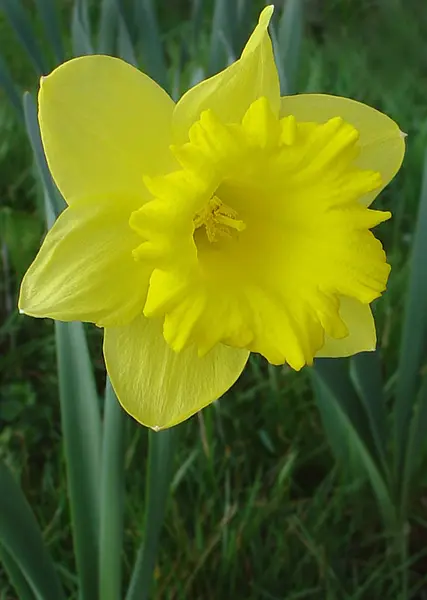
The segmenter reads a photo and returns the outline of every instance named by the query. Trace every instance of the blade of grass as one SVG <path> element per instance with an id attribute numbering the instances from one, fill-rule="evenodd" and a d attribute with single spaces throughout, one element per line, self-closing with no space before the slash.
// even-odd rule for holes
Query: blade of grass
<path id="1" fill-rule="evenodd" d="M 64 62 L 65 56 L 61 32 L 61 28 L 58 15 L 55 4 L 53 0 L 35 0 L 37 8 L 43 22 L 44 28 L 53 50 L 57 64 Z"/>
<path id="2" fill-rule="evenodd" d="M 20 0 L 0 0 L 0 7 L 3 11 L 15 32 L 22 45 L 26 51 L 29 59 L 33 65 L 38 75 L 46 74 L 48 70 L 44 57 L 39 47 L 30 21 L 24 8 Z"/>
<path id="3" fill-rule="evenodd" d="M 99 502 L 100 476 L 101 426 L 97 394 L 84 331 L 82 323 L 71 323 L 55 322 L 55 332 L 57 352 L 62 431 L 63 431 L 71 514 L 76 560 L 80 583 L 80 600 L 92 600 L 98 597 Z M 42 147 L 35 106 L 30 94 L 25 94 L 24 99 L 24 110 L 28 132 L 45 193 L 47 204 L 47 222 L 51 224 L 53 215 L 57 216 L 57 207 L 50 193 L 54 193 L 55 189 L 49 186 L 50 176 Z"/>
<path id="4" fill-rule="evenodd" d="M 37 600 L 65 600 L 65 596 L 55 570 L 54 565 L 43 542 L 42 535 L 33 513 L 22 491 L 5 465 L 0 461 L 0 540 L 8 555 L 13 559 L 28 583 Z"/>
<path id="5" fill-rule="evenodd" d="M 210 47 L 208 66 L 208 73 L 211 75 L 218 72 L 235 59 L 236 53 L 233 44 L 233 24 L 237 24 L 236 6 L 235 2 L 229 2 L 229 0 L 216 0 L 214 4 L 214 12 L 212 24 Z"/>
<path id="6" fill-rule="evenodd" d="M 347 445 L 353 456 L 363 468 L 370 482 L 386 527 L 394 530 L 396 523 L 396 511 L 387 485 L 363 439 L 346 413 L 343 409 L 342 404 L 333 391 L 318 374 L 313 368 L 312 378 L 317 402 L 324 420 L 329 422 L 340 436 L 343 444 L 341 450 L 343 457 L 347 452 Z"/>
<path id="7" fill-rule="evenodd" d="M 48 167 L 43 148 L 38 122 L 36 106 L 30 93 L 26 92 L 23 97 L 24 115 L 27 132 L 33 152 L 35 163 L 44 188 L 52 206 L 52 210 L 54 217 L 58 216 L 65 207 L 65 203 L 53 180 Z M 47 222 L 49 228 L 54 222 Z"/>
<path id="8" fill-rule="evenodd" d="M 86 0 L 75 0 L 72 11 L 71 28 L 71 35 L 73 52 L 74 56 L 79 56 L 90 55 L 94 53 L 94 50 L 91 42 L 90 21 L 89 23 L 88 10 Z"/>
<path id="9" fill-rule="evenodd" d="M 117 42 L 118 48 L 118 55 L 124 60 L 138 68 L 138 63 L 135 55 L 134 48 L 126 22 L 121 10 L 118 16 L 118 38 Z"/>
<path id="10" fill-rule="evenodd" d="M 296 86 L 295 82 L 299 61 L 300 52 L 303 30 L 303 4 L 304 0 L 285 0 L 282 14 L 278 25 L 277 34 L 277 44 L 275 48 L 281 68 L 281 91 L 283 95 L 292 94 L 296 92 Z"/>
<path id="11" fill-rule="evenodd" d="M 408 503 L 411 493 L 411 485 L 425 455 L 426 447 L 427 413 L 427 376 L 424 375 L 423 383 L 420 390 L 419 399 L 414 411 L 409 432 L 408 443 L 405 455 L 405 459 L 404 468 L 401 486 L 401 510 L 402 518 L 405 519 L 407 515 Z"/>
<path id="12" fill-rule="evenodd" d="M 396 490 L 402 490 L 401 486 L 408 443 L 410 424 L 416 400 L 417 388 L 420 378 L 420 372 L 425 349 L 427 326 L 427 271 L 425 261 L 427 254 L 427 237 L 425 233 L 427 222 L 427 151 L 424 164 L 423 180 L 417 221 L 413 240 L 412 253 L 410 264 L 410 274 L 404 314 L 398 369 L 399 376 L 397 382 L 394 412 L 394 438 Z"/>
<path id="13" fill-rule="evenodd" d="M 81 600 L 91 600 L 98 597 L 99 506 L 101 427 L 95 385 L 83 326 L 79 323 L 66 323 L 56 322 L 55 326 L 62 428 L 66 461 L 68 485 L 75 552 L 80 585 Z"/>
<path id="14" fill-rule="evenodd" d="M 117 22 L 119 13 L 116 0 L 102 0 L 100 19 L 100 26 L 98 40 L 98 52 L 101 54 L 107 54 L 111 55 L 114 54 L 115 49 Z"/>
<path id="15" fill-rule="evenodd" d="M 191 17 L 190 21 L 192 29 L 192 42 L 193 48 L 197 49 L 200 37 L 200 33 L 202 29 L 203 16 L 204 10 L 204 0 L 193 0 L 192 2 Z"/>
<path id="16" fill-rule="evenodd" d="M 20 120 L 23 120 L 23 110 L 22 105 L 21 96 L 18 92 L 12 77 L 6 64 L 2 56 L 0 54 L 0 87 L 3 89 L 11 104 L 15 110 Z"/>
<path id="17" fill-rule="evenodd" d="M 374 445 L 370 434 L 368 421 L 364 413 L 362 405 L 351 381 L 349 374 L 349 363 L 348 359 L 316 359 L 314 368 L 310 373 L 319 377 L 331 392 L 345 414 L 363 439 L 366 445 L 372 450 Z M 334 436 L 334 427 L 327 432 L 329 436 Z"/>
<path id="18" fill-rule="evenodd" d="M 5 548 L 0 545 L 0 561 L 8 577 L 10 582 L 16 593 L 19 600 L 37 600 L 20 568 Z"/>
<path id="19" fill-rule="evenodd" d="M 117 399 L 108 378 L 105 396 L 104 424 L 103 431 L 101 481 L 100 536 L 100 577 L 99 588 L 101 600 L 116 600 L 122 597 L 122 571 L 121 566 L 123 539 L 124 476 L 124 437 L 126 422 L 126 416 Z"/>
<path id="20" fill-rule="evenodd" d="M 134 5 L 134 13 L 139 32 L 139 39 L 143 53 L 144 70 L 164 88 L 168 90 L 168 79 L 163 47 L 161 41 L 158 23 L 152 0 L 135 0 Z"/>
<path id="21" fill-rule="evenodd" d="M 143 534 L 143 540 L 137 556 L 128 591 L 125 600 L 147 600 L 149 597 L 157 555 L 158 544 L 166 507 L 171 482 L 176 431 L 174 428 L 159 432 L 149 431 L 149 446 L 145 513 L 145 528 Z"/>
<path id="22" fill-rule="evenodd" d="M 235 47 L 238 54 L 242 50 L 252 31 L 251 26 L 253 25 L 252 20 L 254 16 L 253 11 L 253 0 L 237 0 L 236 5 L 236 16 L 238 25 L 236 35 L 236 43 Z"/>
<path id="23" fill-rule="evenodd" d="M 350 375 L 361 400 L 366 413 L 371 433 L 384 473 L 388 473 L 388 465 L 386 453 L 387 443 L 387 414 L 383 390 L 383 384 L 381 370 L 381 361 L 378 349 L 376 352 L 365 352 L 355 355 L 350 361 Z"/>

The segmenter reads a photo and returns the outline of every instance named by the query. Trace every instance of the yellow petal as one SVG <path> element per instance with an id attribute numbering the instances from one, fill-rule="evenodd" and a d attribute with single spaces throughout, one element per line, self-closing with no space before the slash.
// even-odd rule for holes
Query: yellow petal
<path id="1" fill-rule="evenodd" d="M 217 116 L 225 123 L 239 123 L 250 104 L 258 98 L 264 96 L 269 100 L 271 108 L 277 113 L 280 103 L 279 81 L 271 44 L 267 29 L 273 12 L 273 6 L 267 6 L 261 13 L 258 24 L 248 42 L 240 59 L 215 76 L 203 81 L 188 91 L 180 100 L 176 106 L 173 117 L 174 140 L 178 143 L 184 143 L 188 138 L 188 133 L 192 124 L 197 121 L 203 111 L 212 108 Z"/>
<path id="2" fill-rule="evenodd" d="M 147 319 L 141 317 L 125 327 L 105 328 L 104 355 L 108 373 L 117 396 L 124 409 L 142 424 L 157 429 L 167 428 L 179 423 L 220 397 L 232 386 L 241 373 L 247 361 L 249 354 L 246 350 L 235 349 L 219 344 L 203 358 L 198 358 L 196 347 L 190 347 L 179 353 L 172 351 L 163 338 L 160 321 L 156 319 Z"/>
<path id="3" fill-rule="evenodd" d="M 298 121 L 323 123 L 334 117 L 340 117 L 357 129 L 360 135 L 359 145 L 360 149 L 360 155 L 354 163 L 361 169 L 375 171 L 381 173 L 382 185 L 378 189 L 367 194 L 361 200 L 365 205 L 369 206 L 382 189 L 388 184 L 398 171 L 403 160 L 405 149 L 404 135 L 394 121 L 384 114 L 362 103 L 346 98 L 320 94 L 302 94 L 281 98 L 281 116 L 293 115 Z"/>
<path id="4" fill-rule="evenodd" d="M 350 356 L 360 352 L 369 351 L 374 351 L 376 347 L 376 333 L 374 321 L 371 309 L 369 305 L 365 305 L 356 300 L 356 299 L 342 296 L 340 299 L 340 315 L 348 329 L 349 335 L 342 339 L 336 339 L 326 336 L 325 343 L 321 350 L 315 355 L 318 357 L 341 357 Z"/>
<path id="5" fill-rule="evenodd" d="M 100 325 L 122 324 L 130 322 L 142 309 L 145 301 L 149 275 L 132 256 L 132 251 L 138 243 L 138 237 L 130 228 L 124 214 L 117 210 L 101 211 L 94 204 L 85 203 L 65 209 L 48 233 L 36 258 L 25 275 L 21 287 L 19 307 L 22 312 L 35 317 L 48 317 L 65 321 L 76 320 L 94 322 Z"/>
<path id="6" fill-rule="evenodd" d="M 167 94 L 151 79 L 135 68 L 119 59 L 106 56 L 85 56 L 65 63 L 53 71 L 49 76 L 42 78 L 39 96 L 39 119 L 44 147 L 52 174 L 60 190 L 69 204 L 83 197 L 87 199 L 100 198 L 104 193 L 115 200 L 118 196 L 135 199 L 134 207 L 140 205 L 139 197 L 143 192 L 143 174 L 154 175 L 168 171 L 174 163 L 168 148 L 170 143 L 171 120 L 174 104 Z"/>

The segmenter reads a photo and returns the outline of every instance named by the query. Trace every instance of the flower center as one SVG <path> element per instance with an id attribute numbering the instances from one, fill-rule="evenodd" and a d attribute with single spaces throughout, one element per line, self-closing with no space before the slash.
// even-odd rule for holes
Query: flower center
<path id="1" fill-rule="evenodd" d="M 291 115 L 281 117 L 273 112 L 266 98 L 258 98 L 248 109 L 240 123 L 222 122 L 212 110 L 203 111 L 190 130 L 188 142 L 171 148 L 182 168 L 162 176 L 143 179 L 153 198 L 132 214 L 129 226 L 141 236 L 141 244 L 133 250 L 134 257 L 152 270 L 143 313 L 148 318 L 162 318 L 164 339 L 176 353 L 194 345 L 201 357 L 219 343 L 260 353 L 274 364 L 287 363 L 296 369 L 311 362 L 328 337 L 338 340 L 348 336 L 348 328 L 341 314 L 341 298 L 349 298 L 360 304 L 369 304 L 384 291 L 389 271 L 381 245 L 370 232 L 370 228 L 389 218 L 391 213 L 368 210 L 366 198 L 382 185 L 380 173 L 360 169 L 357 164 L 359 149 L 357 130 L 338 116 L 325 122 L 299 122 Z"/>
<path id="2" fill-rule="evenodd" d="M 222 238 L 231 238 L 235 232 L 241 232 L 246 228 L 246 224 L 241 220 L 238 219 L 238 213 L 225 204 L 215 195 L 213 195 L 206 206 L 202 210 L 197 213 L 193 220 L 195 229 L 196 230 L 204 226 L 208 240 L 212 243 L 217 242 Z"/>

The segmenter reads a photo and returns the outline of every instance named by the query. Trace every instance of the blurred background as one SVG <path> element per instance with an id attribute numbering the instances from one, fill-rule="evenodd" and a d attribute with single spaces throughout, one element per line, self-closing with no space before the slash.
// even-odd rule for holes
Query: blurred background
<path id="1" fill-rule="evenodd" d="M 283 93 L 320 92 L 347 96 L 367 103 L 390 115 L 408 135 L 406 157 L 402 170 L 377 202 L 377 207 L 392 210 L 393 220 L 377 229 L 393 268 L 387 293 L 375 305 L 380 350 L 372 356 L 328 363 L 295 374 L 286 367 L 275 368 L 253 356 L 242 378 L 223 399 L 179 427 L 172 485 L 155 574 L 155 599 L 364 600 L 427 599 L 427 464 L 425 460 L 425 315 L 427 308 L 423 270 L 427 215 L 417 218 L 422 188 L 424 155 L 427 144 L 427 4 L 420 0 L 292 0 L 277 2 L 272 30 Z M 0 375 L 0 457 L 12 468 L 33 508 L 69 596 L 74 597 L 75 571 L 61 435 L 53 322 L 19 315 L 16 306 L 20 280 L 37 251 L 45 230 L 43 198 L 23 120 L 21 97 L 25 90 L 36 93 L 39 77 L 67 58 L 95 50 L 124 57 L 152 75 L 177 99 L 190 85 L 219 70 L 238 57 L 264 3 L 260 0 L 221 0 L 85 1 L 0 0 Z M 141 535 L 147 432 L 129 420 L 127 426 L 125 520 L 123 559 L 126 578 Z M 99 329 L 86 327 L 99 393 L 106 386 Z M 0 567 L 0 599 L 16 598 Z M 398 443 L 393 433 L 403 413 L 409 425 Z M 403 368 L 413 372 L 411 387 L 398 391 Z M 398 454 L 406 466 L 399 470 Z M 374 444 L 381 437 L 380 451 Z"/>

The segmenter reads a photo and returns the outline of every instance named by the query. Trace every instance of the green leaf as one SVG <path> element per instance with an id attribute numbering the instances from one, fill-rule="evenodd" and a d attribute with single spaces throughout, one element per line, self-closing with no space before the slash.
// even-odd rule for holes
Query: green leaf
<path id="1" fill-rule="evenodd" d="M 162 528 L 171 481 L 176 432 L 176 428 L 158 432 L 148 431 L 149 446 L 145 516 L 145 528 L 143 534 L 143 541 L 138 553 L 127 595 L 125 600 L 147 600 L 149 597 L 157 555 L 160 532 Z"/>
<path id="2" fill-rule="evenodd" d="M 254 0 L 237 0 L 236 5 L 237 32 L 232 32 L 236 39 L 236 47 L 237 51 L 242 50 L 252 31 L 253 25 L 252 19 L 254 13 L 253 8 Z"/>
<path id="3" fill-rule="evenodd" d="M 394 529 L 396 524 L 396 512 L 389 489 L 370 451 L 343 407 L 342 398 L 337 397 L 337 390 L 332 386 L 328 385 L 313 368 L 312 377 L 316 398 L 323 421 L 328 423 L 331 429 L 335 431 L 336 435 L 335 441 L 340 440 L 341 458 L 348 457 L 357 462 L 368 477 L 377 500 L 379 509 L 387 527 Z"/>
<path id="4" fill-rule="evenodd" d="M 55 327 L 62 426 L 67 473 L 76 560 L 80 584 L 80 600 L 92 600 L 98 597 L 99 504 L 100 477 L 101 423 L 96 388 L 84 331 L 82 323 L 69 323 L 55 322 Z M 34 103 L 30 95 L 26 94 L 24 98 L 24 109 L 28 132 L 45 193 L 47 222 L 50 226 L 59 212 L 55 199 L 56 191 L 51 178 L 43 151 Z"/>
<path id="5" fill-rule="evenodd" d="M 22 277 L 32 260 L 38 249 L 40 240 L 42 233 L 42 229 L 40 221 L 36 216 L 23 211 L 14 210 L 9 207 L 4 207 L 0 209 L 0 238 L 5 242 L 7 246 L 11 264 L 18 279 Z"/>
<path id="6" fill-rule="evenodd" d="M 192 31 L 192 46 L 197 50 L 200 37 L 200 32 L 202 31 L 204 0 L 193 0 L 192 3 L 191 19 L 190 20 Z"/>
<path id="7" fill-rule="evenodd" d="M 381 359 L 378 350 L 374 352 L 365 352 L 355 355 L 350 361 L 350 374 L 366 414 L 372 437 L 378 456 L 385 473 L 388 473 L 388 465 L 386 453 L 387 443 L 387 425 L 388 419 L 383 391 L 383 383 L 381 369 Z"/>
<path id="8" fill-rule="evenodd" d="M 132 40 L 129 32 L 127 24 L 125 20 L 121 11 L 119 12 L 118 19 L 118 38 L 117 42 L 118 48 L 118 54 L 122 59 L 136 67 L 138 67 L 138 63 L 136 58 Z"/>
<path id="9" fill-rule="evenodd" d="M 36 165 L 39 174 L 45 191 L 51 205 L 51 218 L 48 222 L 48 228 L 53 224 L 52 216 L 57 217 L 65 207 L 65 203 L 53 180 L 49 170 L 43 148 L 37 116 L 37 109 L 30 93 L 26 92 L 23 97 L 24 113 L 25 121 L 27 132 L 33 152 Z"/>
<path id="10" fill-rule="evenodd" d="M 30 21 L 25 10 L 22 5 L 21 0 L 0 0 L 0 7 L 5 14 L 26 52 L 38 75 L 46 74 L 49 70 L 46 64 L 45 59 L 39 47 Z"/>
<path id="11" fill-rule="evenodd" d="M 236 55 L 233 39 L 233 25 L 237 23 L 236 6 L 235 2 L 229 2 L 229 0 L 216 0 L 214 4 L 214 12 L 212 24 L 210 47 L 208 66 L 208 73 L 211 75 L 218 72 L 236 59 Z"/>
<path id="12" fill-rule="evenodd" d="M 99 509 L 100 493 L 100 475 L 101 425 L 98 402 L 92 368 L 83 327 L 81 323 L 69 323 L 55 322 L 55 327 L 61 412 L 61 421 L 67 470 L 67 475 L 74 543 L 77 567 L 80 582 L 81 600 L 92 600 L 98 596 Z"/>
<path id="13" fill-rule="evenodd" d="M 18 577 L 16 569 L 14 570 L 11 561 L 12 559 L 23 575 L 37 600 L 66 600 L 52 561 L 43 541 L 41 532 L 31 509 L 22 491 L 5 465 L 0 461 L 0 542 L 10 559 L 6 558 L 6 566 L 13 570 L 13 576 L 16 582 Z"/>
<path id="14" fill-rule="evenodd" d="M 91 35 L 90 24 L 86 0 L 75 0 L 72 11 L 71 30 L 72 47 L 74 56 L 81 56 L 94 54 L 94 51 L 91 40 Z"/>
<path id="15" fill-rule="evenodd" d="M 427 270 L 426 266 L 427 246 L 427 237 L 425 233 L 427 222 L 427 152 L 424 165 L 423 181 L 418 216 L 413 240 L 412 253 L 410 264 L 410 274 L 404 314 L 401 343 L 399 357 L 398 374 L 394 412 L 395 467 L 396 489 L 401 489 L 402 480 L 411 422 L 417 395 L 417 389 L 420 379 L 420 374 L 425 348 L 427 329 Z"/>
<path id="16" fill-rule="evenodd" d="M 414 409 L 413 415 L 409 432 L 408 442 L 406 450 L 404 467 L 402 479 L 399 488 L 401 491 L 401 501 L 400 506 L 401 514 L 406 518 L 411 489 L 411 485 L 420 467 L 425 456 L 426 448 L 427 414 L 427 377 L 425 374 L 417 403 Z"/>
<path id="17" fill-rule="evenodd" d="M 1 563 L 16 593 L 19 600 L 37 600 L 20 568 L 11 556 L 0 543 L 0 565 Z"/>
<path id="18" fill-rule="evenodd" d="M 23 110 L 22 105 L 21 96 L 16 87 L 14 83 L 13 79 L 5 62 L 2 56 L 0 54 L 0 87 L 3 89 L 11 104 L 14 108 L 19 119 L 23 121 Z"/>
<path id="19" fill-rule="evenodd" d="M 361 403 L 352 383 L 349 374 L 349 363 L 348 359 L 316 359 L 314 369 L 309 372 L 321 379 L 334 396 L 335 400 L 339 403 L 342 410 L 347 416 L 355 429 L 364 440 L 364 443 L 373 449 L 373 445 L 368 422 Z M 334 426 L 329 427 L 330 423 L 324 423 L 328 428 L 328 435 L 334 436 Z M 338 449 L 338 458 L 342 450 Z"/>
<path id="20" fill-rule="evenodd" d="M 284 8 L 278 25 L 277 36 L 277 42 L 275 48 L 281 79 L 281 91 L 283 95 L 295 93 L 296 89 L 295 82 L 299 61 L 303 29 L 303 20 L 304 0 L 284 0 Z"/>
<path id="21" fill-rule="evenodd" d="M 100 19 L 100 27 L 98 39 L 98 52 L 101 54 L 106 54 L 113 55 L 115 51 L 116 34 L 117 26 L 117 22 L 119 14 L 118 6 L 116 0 L 102 0 Z"/>
<path id="22" fill-rule="evenodd" d="M 142 46 L 144 71 L 159 83 L 163 87 L 167 90 L 168 84 L 167 72 L 163 47 L 160 36 L 158 21 L 153 6 L 152 0 L 135 0 L 134 5 L 134 13 L 139 33 L 139 41 Z"/>
<path id="23" fill-rule="evenodd" d="M 125 467 L 124 462 L 124 438 L 127 416 L 120 405 L 108 379 L 106 388 L 102 451 L 101 484 L 100 535 L 100 579 L 99 588 L 101 600 L 116 600 L 123 597 L 121 588 L 122 582 L 122 571 L 121 567 L 123 539 L 124 478 Z"/>
<path id="24" fill-rule="evenodd" d="M 57 64 L 64 62 L 65 58 L 60 24 L 57 11 L 53 0 L 35 0 L 38 12 L 41 17 L 47 37 L 49 40 L 52 47 Z"/>

